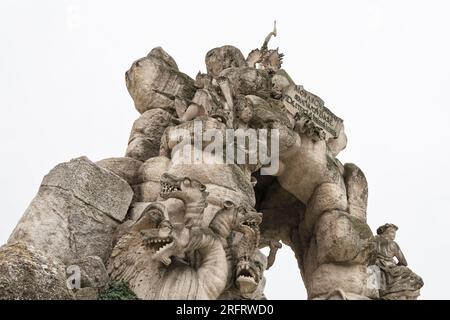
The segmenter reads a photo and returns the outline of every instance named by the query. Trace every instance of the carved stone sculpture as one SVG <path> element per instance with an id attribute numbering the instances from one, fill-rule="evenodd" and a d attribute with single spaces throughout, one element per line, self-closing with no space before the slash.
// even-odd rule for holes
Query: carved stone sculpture
<path id="1" fill-rule="evenodd" d="M 417 298 L 424 282 L 409 269 L 399 247 L 394 241 L 396 227 L 390 224 L 380 227 L 375 238 L 367 222 L 368 183 L 362 170 L 354 164 L 340 162 L 337 157 L 347 144 L 343 120 L 330 111 L 323 100 L 296 83 L 282 67 L 283 55 L 276 49 L 269 49 L 269 40 L 278 33 L 275 26 L 261 47 L 250 52 L 246 59 L 238 48 L 228 45 L 211 49 L 205 56 L 206 73 L 199 72 L 194 80 L 180 71 L 174 59 L 160 47 L 152 49 L 148 55 L 135 61 L 125 75 L 126 86 L 140 115 L 133 124 L 125 156 L 105 159 L 94 163 L 83 157 L 57 166 L 45 178 L 37 194 L 5 246 L 0 249 L 0 269 L 9 268 L 9 273 L 0 275 L 0 285 L 9 283 L 11 278 L 19 283 L 14 287 L 0 286 L 0 298 L 60 298 L 69 299 L 94 298 L 112 282 L 125 282 L 139 299 L 265 299 L 265 270 L 277 264 L 276 254 L 283 244 L 294 252 L 309 299 L 380 299 Z M 33 294 L 19 291 L 29 279 L 22 277 L 30 264 L 35 267 L 33 282 L 52 284 Z M 75 267 L 80 269 L 78 286 L 68 290 L 64 281 L 64 268 Z M 44 267 L 48 263 L 55 267 L 51 274 Z M 266 247 L 271 250 L 267 257 L 259 250 Z M 379 282 L 373 280 L 378 271 Z"/>
<path id="2" fill-rule="evenodd" d="M 378 266 L 381 272 L 380 287 L 380 297 L 383 299 L 417 299 L 420 289 L 423 285 L 423 280 L 407 267 L 407 262 L 399 246 L 394 240 L 398 227 L 392 224 L 387 223 L 377 229 L 377 234 L 375 237 L 377 248 L 377 253 L 376 266 Z"/>

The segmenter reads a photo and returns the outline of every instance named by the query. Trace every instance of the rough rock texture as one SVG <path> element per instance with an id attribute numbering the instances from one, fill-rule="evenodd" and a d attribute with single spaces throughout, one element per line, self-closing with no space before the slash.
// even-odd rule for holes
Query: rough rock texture
<path id="1" fill-rule="evenodd" d="M 128 183 L 114 174 L 99 167 L 84 157 L 81 157 L 56 166 L 49 174 L 45 176 L 37 195 L 33 200 L 7 242 L 11 244 L 20 241 L 33 246 L 48 255 L 58 258 L 63 262 L 68 263 L 76 259 L 88 256 L 98 256 L 105 260 L 108 258 L 113 245 L 115 228 L 126 216 L 133 194 L 132 190 Z"/>
<path id="2" fill-rule="evenodd" d="M 145 162 L 139 169 L 138 174 L 138 178 L 137 182 L 133 187 L 135 194 L 134 202 L 149 202 L 156 201 L 158 198 L 160 190 L 160 177 L 162 173 L 166 171 L 169 165 L 170 161 L 167 157 L 153 157 Z"/>
<path id="3" fill-rule="evenodd" d="M 126 83 L 129 92 L 134 101 L 136 109 L 141 113 L 151 109 L 157 108 L 168 109 L 174 108 L 175 98 L 183 100 L 191 100 L 195 93 L 194 80 L 178 70 L 176 63 L 162 48 L 158 47 L 153 49 L 147 56 L 134 62 L 131 67 L 126 73 Z"/>
<path id="4" fill-rule="evenodd" d="M 74 298 L 71 292 L 67 289 L 65 267 L 61 262 L 56 259 L 52 258 L 37 250 L 23 243 L 16 243 L 11 245 L 5 245 L 0 248 L 0 299 L 17 300 L 65 300 Z"/>
<path id="5" fill-rule="evenodd" d="M 116 158 L 110 158 L 101 160 L 95 163 L 100 167 L 103 168 L 115 174 L 125 180 L 128 184 L 133 185 L 137 182 L 139 168 L 142 166 L 143 162 L 129 157 L 118 157 Z"/>
<path id="6" fill-rule="evenodd" d="M 87 287 L 96 289 L 101 290 L 108 286 L 109 282 L 109 277 L 104 264 L 101 258 L 97 256 L 90 256 L 80 259 L 76 260 L 71 263 L 71 265 L 75 265 L 79 267 L 81 272 L 81 288 L 87 288 Z"/>
<path id="7" fill-rule="evenodd" d="M 97 289 L 95 288 L 89 287 L 85 287 L 87 288 L 82 288 L 78 290 L 73 290 L 75 291 L 74 294 L 76 300 L 98 300 L 99 296 L 99 293 Z"/>
<path id="8" fill-rule="evenodd" d="M 51 188 L 55 188 L 70 192 L 77 198 L 113 219 L 119 221 L 123 221 L 131 199 L 131 191 L 129 187 L 123 180 L 116 177 L 103 170 L 90 161 L 85 157 L 80 157 L 69 162 L 58 165 L 47 175 L 43 179 L 42 185 Z"/>
<path id="9" fill-rule="evenodd" d="M 254 95 L 266 98 L 269 98 L 271 90 L 271 81 L 268 74 L 263 70 L 246 67 L 242 68 L 229 68 L 220 73 L 220 76 L 228 78 L 232 85 L 232 89 L 236 94 L 249 95 Z"/>
<path id="10" fill-rule="evenodd" d="M 329 294 L 336 290 L 341 290 L 345 293 L 351 293 L 354 299 L 361 299 L 370 298 L 374 299 L 378 298 L 378 289 L 369 285 L 369 274 L 365 266 L 357 265 L 350 266 L 334 264 L 324 264 L 312 273 L 310 280 L 306 284 L 309 298 L 319 299 L 323 296 Z"/>
<path id="11" fill-rule="evenodd" d="M 365 222 L 355 218 L 343 211 L 334 210 L 323 214 L 317 224 L 315 231 L 315 240 L 317 248 L 317 260 L 319 264 L 330 263 L 328 262 L 341 263 L 345 262 L 352 263 L 363 263 L 369 259 L 373 261 L 375 256 L 374 247 L 371 242 L 373 237 L 372 233 L 369 227 Z"/>
<path id="12" fill-rule="evenodd" d="M 344 176 L 347 193 L 347 198 L 349 207 L 348 210 L 351 215 L 362 219 L 366 219 L 366 214 L 368 199 L 368 186 L 367 181 L 364 174 L 360 168 L 353 164 L 345 164 L 344 169 Z"/>
<path id="13" fill-rule="evenodd" d="M 150 158 L 158 156 L 160 148 L 161 138 L 166 128 L 173 123 L 173 116 L 168 112 L 162 109 L 152 109 L 145 112 L 134 122 L 130 136 L 126 156 L 144 162 Z"/>

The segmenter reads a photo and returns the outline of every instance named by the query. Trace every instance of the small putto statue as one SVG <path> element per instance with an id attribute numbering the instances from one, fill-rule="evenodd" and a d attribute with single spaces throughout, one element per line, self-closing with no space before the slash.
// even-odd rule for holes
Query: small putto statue
<path id="1" fill-rule="evenodd" d="M 377 258 L 375 264 L 379 267 L 381 276 L 379 293 L 381 299 L 417 299 L 420 293 L 420 289 L 423 285 L 423 279 L 407 267 L 407 262 L 398 244 L 394 241 L 398 227 L 393 224 L 386 223 L 378 228 L 375 238 L 377 246 Z"/>

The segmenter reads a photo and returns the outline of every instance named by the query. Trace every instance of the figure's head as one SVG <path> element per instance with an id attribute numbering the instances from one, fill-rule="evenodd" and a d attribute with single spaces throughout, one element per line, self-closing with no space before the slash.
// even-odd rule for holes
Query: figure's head
<path id="1" fill-rule="evenodd" d="M 259 241 L 259 227 L 262 221 L 262 213 L 256 211 L 252 206 L 248 205 L 242 205 L 237 208 L 237 220 L 236 231 L 240 232 L 247 235 L 251 238 L 255 238 L 255 241 Z M 252 251 L 255 249 L 253 248 L 250 250 Z"/>
<path id="2" fill-rule="evenodd" d="M 240 119 L 245 123 L 251 122 L 250 121 L 253 115 L 253 112 L 251 108 L 249 107 L 245 107 L 242 111 L 240 115 Z"/>
<path id="3" fill-rule="evenodd" d="M 397 232 L 398 228 L 396 225 L 388 223 L 386 223 L 378 228 L 377 230 L 377 234 L 385 238 L 390 240 L 394 240 L 396 235 L 396 230 Z"/>
<path id="4" fill-rule="evenodd" d="M 212 49 L 206 54 L 205 61 L 207 69 L 207 73 L 214 78 L 217 78 L 222 71 L 228 68 L 233 67 L 242 67 L 246 66 L 246 62 L 244 57 L 239 49 L 235 47 L 230 45 L 224 46 Z"/>
<path id="5" fill-rule="evenodd" d="M 240 292 L 244 298 L 251 299 L 258 295 L 262 295 L 263 293 L 265 284 L 264 273 L 267 267 L 267 257 L 259 250 L 257 248 L 251 256 L 240 257 L 237 261 L 235 269 L 234 279 L 235 285 Z"/>
<path id="6" fill-rule="evenodd" d="M 202 73 L 201 74 L 200 70 L 196 76 L 195 83 L 196 88 L 199 89 L 208 88 L 211 86 L 212 82 L 212 78 L 210 75 Z"/>

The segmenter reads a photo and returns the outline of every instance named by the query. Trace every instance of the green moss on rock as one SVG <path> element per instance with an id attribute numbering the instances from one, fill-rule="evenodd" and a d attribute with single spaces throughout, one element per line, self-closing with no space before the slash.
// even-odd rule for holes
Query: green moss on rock
<path id="1" fill-rule="evenodd" d="M 139 299 L 134 292 L 130 289 L 128 284 L 125 282 L 121 281 L 119 282 L 113 282 L 109 285 L 107 289 L 100 294 L 98 298 L 100 300 L 139 300 Z"/>

